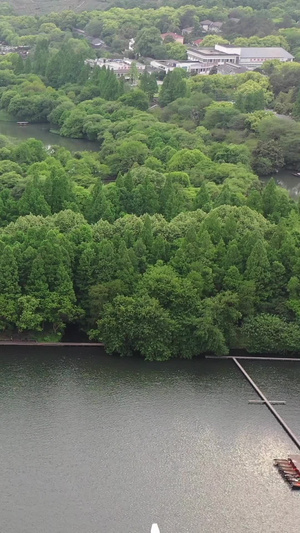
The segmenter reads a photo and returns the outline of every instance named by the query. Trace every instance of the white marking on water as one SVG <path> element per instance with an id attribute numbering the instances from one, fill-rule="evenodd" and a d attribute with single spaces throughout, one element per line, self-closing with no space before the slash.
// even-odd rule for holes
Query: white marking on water
<path id="1" fill-rule="evenodd" d="M 160 531 L 158 526 L 155 522 L 153 525 L 152 523 L 151 532 L 152 533 L 160 533 Z"/>

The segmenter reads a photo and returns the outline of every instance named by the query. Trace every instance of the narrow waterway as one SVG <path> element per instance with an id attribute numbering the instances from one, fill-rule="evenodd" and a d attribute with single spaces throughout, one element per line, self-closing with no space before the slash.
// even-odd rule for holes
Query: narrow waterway
<path id="1" fill-rule="evenodd" d="M 19 126 L 16 122 L 0 121 L 0 134 L 10 137 L 19 141 L 25 141 L 29 138 L 35 138 L 42 141 L 47 146 L 57 145 L 62 146 L 71 151 L 82 151 L 86 150 L 95 151 L 99 151 L 99 143 L 94 142 L 83 139 L 75 139 L 63 137 L 50 132 L 49 129 L 50 128 L 49 124 L 29 124 L 26 126 Z"/>
<path id="2" fill-rule="evenodd" d="M 300 193 L 300 176 L 298 177 L 293 175 L 293 171 L 285 169 L 280 171 L 273 176 L 277 184 L 287 190 L 293 199 L 298 200 Z M 266 183 L 270 180 L 272 176 L 271 176 L 261 178 L 264 183 Z"/>
<path id="3" fill-rule="evenodd" d="M 265 406 L 247 404 L 249 399 L 256 398 L 253 389 L 230 360 L 171 361 L 167 363 L 147 363 L 137 359 L 109 357 L 96 348 L 21 348 L 1 346 L 0 359 L 0 460 L 1 482 L 0 503 L 1 531 L 8 533 L 150 533 L 151 523 L 158 522 L 161 533 L 239 533 L 243 531 L 251 533 L 298 533 L 300 516 L 299 494 L 291 491 L 273 466 L 273 458 L 298 452 L 296 448 Z M 249 363 L 246 368 L 259 382 L 268 395 L 288 400 L 281 412 L 299 430 L 299 366 L 291 367 L 289 363 Z"/>
<path id="4" fill-rule="evenodd" d="M 35 138 L 40 140 L 47 146 L 57 145 L 62 146 L 71 151 L 82 151 L 86 150 L 97 151 L 99 150 L 99 144 L 85 139 L 75 139 L 63 137 L 50 132 L 49 129 L 49 124 L 29 124 L 24 127 L 20 127 L 16 122 L 2 121 L 0 119 L 0 134 L 10 137 L 19 141 L 24 141 L 30 138 Z M 298 199 L 300 192 L 300 177 L 293 176 L 292 170 L 283 170 L 273 176 L 277 184 L 288 190 L 290 194 L 294 199 Z M 262 178 L 262 182 L 267 182 L 271 176 Z"/>

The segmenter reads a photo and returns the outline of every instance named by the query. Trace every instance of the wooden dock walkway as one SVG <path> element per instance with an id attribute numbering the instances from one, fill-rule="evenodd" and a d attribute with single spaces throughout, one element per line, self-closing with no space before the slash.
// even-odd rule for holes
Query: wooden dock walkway
<path id="1" fill-rule="evenodd" d="M 24 341 L 0 341 L 0 346 L 17 346 L 24 347 L 28 346 L 59 347 L 104 347 L 103 343 L 85 343 L 63 342 L 46 342 Z"/>
<path id="2" fill-rule="evenodd" d="M 300 362 L 300 357 L 298 358 L 284 357 L 275 357 L 269 356 L 271 357 L 265 356 L 231 356 L 233 355 L 224 356 L 206 355 L 205 358 L 208 359 L 216 359 L 220 360 L 227 359 L 251 360 L 255 360 L 260 361 L 258 360 L 279 361 L 295 361 Z"/>
<path id="3" fill-rule="evenodd" d="M 236 365 L 257 393 L 261 398 L 277 420 L 300 451 L 300 441 L 297 437 L 292 431 L 270 402 L 259 388 L 252 379 L 237 359 L 233 357 L 232 359 Z"/>

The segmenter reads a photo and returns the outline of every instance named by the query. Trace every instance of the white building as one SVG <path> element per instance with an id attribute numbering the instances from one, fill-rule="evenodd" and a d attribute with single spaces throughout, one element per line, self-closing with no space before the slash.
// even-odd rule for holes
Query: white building
<path id="1" fill-rule="evenodd" d="M 163 71 L 167 73 L 172 71 L 176 68 L 181 68 L 187 71 L 190 75 L 203 74 L 209 74 L 212 65 L 206 64 L 198 61 L 186 60 L 176 61 L 178 60 L 152 60 L 150 63 L 151 67 L 155 68 L 155 69 Z"/>
<path id="2" fill-rule="evenodd" d="M 200 47 L 196 49 L 195 48 L 189 49 L 187 51 L 188 60 L 193 61 L 197 61 L 202 62 L 208 64 L 212 67 L 212 66 L 225 63 L 225 62 L 236 63 L 238 62 L 238 55 L 236 52 L 234 53 L 220 51 L 215 47 Z"/>
<path id="3" fill-rule="evenodd" d="M 238 54 L 238 63 L 243 66 L 250 70 L 252 70 L 262 65 L 265 61 L 270 60 L 278 60 L 282 62 L 290 62 L 294 60 L 294 56 L 281 47 L 237 47 L 230 45 L 215 45 L 215 49 L 226 54 Z"/>
<path id="4" fill-rule="evenodd" d="M 213 47 L 194 48 L 187 50 L 188 59 L 191 61 L 198 61 L 212 65 L 221 65 L 226 63 L 237 64 L 251 70 L 261 66 L 267 60 L 276 59 L 286 63 L 294 60 L 294 56 L 281 47 L 237 47 L 233 45 L 216 45 Z"/>
<path id="5" fill-rule="evenodd" d="M 113 70 L 118 77 L 124 76 L 126 78 L 130 78 L 130 69 L 133 63 L 134 63 L 137 68 L 139 73 L 143 73 L 145 69 L 145 65 L 134 60 L 128 58 L 118 59 L 112 59 L 100 58 L 93 60 L 86 60 L 86 62 L 92 66 L 105 67 L 111 70 Z"/>

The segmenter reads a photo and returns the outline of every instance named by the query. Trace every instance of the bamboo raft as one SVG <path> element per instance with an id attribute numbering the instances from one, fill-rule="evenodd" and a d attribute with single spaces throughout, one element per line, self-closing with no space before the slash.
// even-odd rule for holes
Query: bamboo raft
<path id="1" fill-rule="evenodd" d="M 291 489 L 296 490 L 300 490 L 300 455 L 292 455 L 285 459 L 274 459 L 274 465 L 287 483 L 290 485 Z"/>

